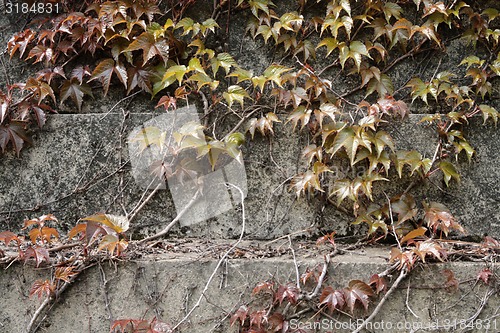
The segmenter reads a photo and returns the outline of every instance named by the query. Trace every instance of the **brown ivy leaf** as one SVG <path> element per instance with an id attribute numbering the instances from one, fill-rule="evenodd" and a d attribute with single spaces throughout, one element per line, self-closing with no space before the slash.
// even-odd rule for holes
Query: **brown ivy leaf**
<path id="1" fill-rule="evenodd" d="M 408 242 L 408 244 L 414 243 L 415 242 L 415 238 L 423 236 L 427 230 L 428 229 L 424 227 L 420 227 L 418 228 L 413 230 L 405 235 L 400 241 L 401 244 L 405 244 L 403 243 Z"/>
<path id="2" fill-rule="evenodd" d="M 29 235 L 30 239 L 33 244 L 36 244 L 36 241 L 38 238 L 43 242 L 51 243 L 52 237 L 56 239 L 58 239 L 59 235 L 56 229 L 48 227 L 43 227 L 39 228 L 35 228 L 31 230 L 30 229 Z"/>
<path id="3" fill-rule="evenodd" d="M 71 79 L 76 79 L 81 84 L 83 83 L 83 79 L 88 76 L 91 76 L 92 74 L 90 68 L 87 66 L 78 66 L 72 70 L 70 75 Z"/>
<path id="4" fill-rule="evenodd" d="M 260 282 L 253 288 L 252 293 L 252 295 L 255 295 L 261 292 L 268 292 L 272 293 L 273 291 L 274 284 L 271 282 Z"/>
<path id="5" fill-rule="evenodd" d="M 45 82 L 36 80 L 35 78 L 31 77 L 27 80 L 25 87 L 24 85 L 24 90 L 30 90 L 34 95 L 38 97 L 38 103 L 40 104 L 44 98 L 45 99 L 48 96 L 52 98 L 53 102 L 56 103 L 56 100 L 53 89 L 50 86 L 50 85 Z"/>
<path id="6" fill-rule="evenodd" d="M 281 285 L 279 286 L 275 296 L 275 302 L 277 301 L 281 306 L 281 304 L 285 299 L 292 304 L 296 304 L 298 297 L 300 291 L 299 290 L 296 286 L 290 283 L 286 285 Z"/>
<path id="7" fill-rule="evenodd" d="M 138 87 L 142 89 L 142 90 L 151 94 L 153 93 L 151 81 L 151 72 L 139 66 L 132 66 L 127 69 L 128 83 L 127 96 L 134 88 Z"/>
<path id="8" fill-rule="evenodd" d="M 253 312 L 249 315 L 250 321 L 250 325 L 251 327 L 255 327 L 255 326 L 259 329 L 264 326 L 268 319 L 266 310 L 259 310 Z"/>
<path id="9" fill-rule="evenodd" d="M 450 291 L 454 291 L 458 290 L 459 285 L 459 281 L 455 278 L 454 272 L 448 269 L 445 269 L 442 271 L 446 278 L 447 279 L 444 285 L 444 288 Z"/>
<path id="10" fill-rule="evenodd" d="M 54 274 L 54 278 L 57 280 L 60 280 L 65 282 L 70 283 L 72 277 L 78 274 L 78 272 L 74 271 L 75 266 L 68 266 L 66 267 L 57 267 Z"/>
<path id="11" fill-rule="evenodd" d="M 27 60 L 32 58 L 36 58 L 34 63 L 42 62 L 41 61 L 45 60 L 45 66 L 47 67 L 50 65 L 48 64 L 53 62 L 55 57 L 53 48 L 47 47 L 39 44 L 37 45 L 31 49 L 26 59 Z"/>
<path id="12" fill-rule="evenodd" d="M 0 125 L 0 147 L 2 150 L 2 152 L 5 152 L 7 146 L 10 142 L 18 157 L 19 157 L 20 152 L 23 147 L 25 142 L 31 145 L 31 140 L 25 130 L 26 124 L 22 122 L 18 121 L 11 121 L 9 125 Z"/>
<path id="13" fill-rule="evenodd" d="M 35 33 L 29 29 L 17 33 L 12 36 L 7 45 L 10 56 L 11 59 L 18 50 L 20 54 L 20 58 L 22 58 L 25 52 L 28 45 L 35 37 Z"/>
<path id="14" fill-rule="evenodd" d="M 411 250 L 415 254 L 419 256 L 421 260 L 425 263 L 426 256 L 432 256 L 440 261 L 444 261 L 444 257 L 446 257 L 446 252 L 444 248 L 439 244 L 435 241 L 431 239 L 421 242 L 417 242 L 415 248 Z"/>
<path id="15" fill-rule="evenodd" d="M 113 255 L 116 250 L 116 255 L 119 256 L 125 251 L 128 246 L 128 242 L 124 240 L 120 240 L 117 235 L 111 234 L 106 234 L 102 239 L 97 250 L 100 251 L 104 249 L 107 249 L 110 254 Z"/>
<path id="16" fill-rule="evenodd" d="M 336 290 L 329 286 L 324 288 L 320 297 L 320 305 L 325 306 L 329 309 L 330 313 L 333 313 L 334 310 L 341 310 L 344 306 L 346 302 L 344 292 L 341 290 Z"/>
<path id="17" fill-rule="evenodd" d="M 248 315 L 248 310 L 247 306 L 243 305 L 241 305 L 235 313 L 231 316 L 230 321 L 230 326 L 233 326 L 235 322 L 239 321 L 241 325 L 243 325 Z"/>
<path id="18" fill-rule="evenodd" d="M 377 274 L 375 274 L 371 276 L 369 283 L 369 285 L 373 285 L 375 288 L 376 293 L 379 294 L 382 292 L 384 292 L 387 290 L 387 286 L 388 284 L 386 279 L 384 278 L 386 277 L 381 277 Z"/>
<path id="19" fill-rule="evenodd" d="M 155 36 L 149 32 L 144 32 L 138 37 L 124 50 L 121 52 L 128 52 L 138 50 L 142 50 L 143 54 L 142 56 L 144 65 L 151 59 L 156 56 L 160 57 L 166 65 L 169 57 L 169 45 L 164 38 L 155 38 Z"/>
<path id="20" fill-rule="evenodd" d="M 270 332 L 288 332 L 289 326 L 288 321 L 286 321 L 284 317 L 281 313 L 275 312 L 272 315 L 267 318 L 267 321 L 269 325 L 269 328 Z"/>
<path id="21" fill-rule="evenodd" d="M 403 269 L 401 268 L 406 267 L 407 270 L 411 270 L 417 259 L 416 255 L 411 251 L 402 251 L 395 247 L 391 249 L 390 260 L 390 262 L 399 262 L 398 270 L 399 269 Z"/>
<path id="22" fill-rule="evenodd" d="M 163 106 L 167 112 L 171 107 L 175 110 L 177 107 L 176 108 L 176 103 L 177 101 L 175 97 L 170 97 L 172 96 L 164 95 L 166 96 L 162 96 L 155 107 L 156 108 Z"/>
<path id="23" fill-rule="evenodd" d="M 349 309 L 352 314 L 357 301 L 362 304 L 366 311 L 368 308 L 368 304 L 370 296 L 373 296 L 373 291 L 371 287 L 363 281 L 359 280 L 351 280 L 348 287 L 343 289 L 345 300 L 346 305 Z"/>
<path id="24" fill-rule="evenodd" d="M 81 220 L 96 222 L 107 227 L 112 229 L 115 233 L 122 233 L 128 230 L 129 226 L 129 221 L 127 217 L 123 216 L 114 215 L 108 214 L 97 214 L 83 218 Z"/>
<path id="25" fill-rule="evenodd" d="M 55 288 L 55 286 L 51 281 L 47 280 L 36 280 L 30 289 L 29 296 L 32 297 L 36 295 L 40 301 L 44 296 L 47 298 L 54 294 Z"/>
<path id="26" fill-rule="evenodd" d="M 93 80 L 98 79 L 102 83 L 104 92 L 104 96 L 106 96 L 108 92 L 111 81 L 111 78 L 114 72 L 115 73 L 126 89 L 127 87 L 127 72 L 124 66 L 120 62 L 116 62 L 112 58 L 108 58 L 101 61 L 97 66 L 92 73 L 92 76 L 89 82 Z"/>
<path id="27" fill-rule="evenodd" d="M 481 280 L 486 284 L 490 283 L 489 282 L 490 277 L 494 274 L 493 273 L 489 268 L 486 268 L 482 270 L 477 274 L 476 280 Z"/>
<path id="28" fill-rule="evenodd" d="M 93 97 L 91 88 L 88 84 L 79 82 L 79 80 L 73 77 L 71 80 L 66 80 L 63 84 L 60 89 L 60 106 L 66 99 L 71 98 L 77 107 L 80 112 L 81 110 L 81 106 L 83 102 L 83 97 L 86 95 Z"/>
<path id="29" fill-rule="evenodd" d="M 391 201 L 391 205 L 392 211 L 398 215 L 398 219 L 397 224 L 400 224 L 415 217 L 418 211 L 414 197 L 409 194 L 404 194 L 394 197 Z"/>
<path id="30" fill-rule="evenodd" d="M 32 258 L 35 260 L 36 266 L 37 268 L 44 261 L 49 262 L 50 258 L 48 250 L 42 247 L 38 246 L 29 246 L 24 253 L 24 258 L 25 262 Z"/>
<path id="31" fill-rule="evenodd" d="M 447 207 L 442 204 L 436 202 L 432 202 L 429 204 L 423 202 L 425 212 L 424 219 L 425 223 L 431 228 L 434 233 L 438 230 L 442 231 L 446 236 L 450 230 L 456 230 L 462 233 L 466 233 L 464 229 L 459 223 L 457 223 L 454 217 L 450 212 Z"/>
<path id="32" fill-rule="evenodd" d="M 4 232 L 0 232 L 0 241 L 3 241 L 7 247 L 10 243 L 10 242 L 14 241 L 19 245 L 21 241 L 17 235 L 10 231 L 2 231 Z"/>

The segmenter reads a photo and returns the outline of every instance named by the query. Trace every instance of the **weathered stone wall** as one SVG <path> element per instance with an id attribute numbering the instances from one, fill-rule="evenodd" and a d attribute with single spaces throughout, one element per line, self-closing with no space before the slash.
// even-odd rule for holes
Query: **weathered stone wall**
<path id="1" fill-rule="evenodd" d="M 82 113 L 67 107 L 49 116 L 46 126 L 34 136 L 34 146 L 23 151 L 19 159 L 9 152 L 0 158 L 0 230 L 20 231 L 24 219 L 47 213 L 54 213 L 61 222 L 57 229 L 68 230 L 82 217 L 101 212 L 123 215 L 133 209 L 144 193 L 132 180 L 126 139 L 131 130 L 164 112 L 154 108 L 155 102 L 141 95 L 125 100 L 120 89 L 113 89 L 108 96 L 85 101 Z M 172 229 L 172 237 L 192 237 L 203 240 L 224 239 L 222 247 L 203 242 L 202 250 L 172 251 L 125 262 L 106 263 L 85 272 L 54 307 L 43 325 L 43 332 L 108 332 L 111 318 L 152 318 L 155 314 L 174 324 L 194 305 L 217 262 L 217 257 L 241 232 L 241 206 L 236 205 L 235 209 L 201 223 Z M 304 236 L 334 230 L 340 238 L 365 234 L 363 227 L 351 225 L 352 219 L 329 205 L 296 197 L 288 189 L 290 177 L 301 171 L 300 152 L 310 139 L 305 135 L 289 132 L 290 125 L 277 124 L 272 139 L 257 137 L 245 147 L 244 160 L 247 175 L 248 195 L 245 201 L 247 222 L 244 239 L 266 241 L 289 235 Z M 418 197 L 446 204 L 471 236 L 500 235 L 500 188 L 499 184 L 500 140 L 497 129 L 491 125 L 484 126 L 479 118 L 473 121 L 466 134 L 477 153 L 471 164 L 460 161 L 462 181 L 447 188 L 437 176 L 416 189 Z M 376 319 L 394 322 L 405 320 L 416 323 L 441 324 L 442 331 L 459 331 L 452 326 L 447 329 L 445 320 L 466 320 L 479 308 L 478 299 L 486 293 L 481 284 L 470 292 L 477 273 L 484 267 L 484 263 L 449 263 L 432 265 L 424 270 L 417 270 L 407 284 L 400 287 Z M 182 328 L 182 332 L 237 332 L 236 327 L 228 328 L 228 320 L 219 323 L 247 298 L 256 282 L 275 277 L 283 281 L 294 279 L 294 264 L 289 251 L 287 255 L 269 259 L 264 256 L 229 260 L 213 281 L 201 306 Z M 0 311 L 0 332 L 22 332 L 39 303 L 27 296 L 31 284 L 38 278 L 46 278 L 49 271 L 16 264 L 0 271 L 1 306 Z M 246 13 L 231 19 L 230 33 L 225 45 L 241 66 L 259 73 L 280 57 L 247 36 L 242 38 Z M 433 140 L 437 140 L 435 132 L 419 122 L 422 116 L 436 111 L 416 103 L 411 108 L 413 115 L 403 122 L 390 124 L 387 129 L 395 139 L 398 147 L 406 149 L 417 148 L 431 158 L 434 151 Z M 385 269 L 389 249 L 374 250 L 366 253 L 340 256 L 332 267 L 330 283 L 342 286 L 351 279 L 368 279 L 370 274 Z M 160 190 L 145 206 L 131 225 L 132 238 L 140 238 L 159 230 L 175 217 L 176 213 L 169 190 Z M 456 67 L 462 58 L 465 45 L 459 39 L 452 42 L 439 65 L 441 70 Z M 449 293 L 442 288 L 445 278 L 442 272 L 444 268 L 452 269 L 461 283 L 461 293 Z M 359 84 L 351 77 L 339 76 L 326 72 L 334 81 L 334 87 L 342 94 Z M 21 80 L 31 68 L 13 60 L 5 70 L 12 81 Z M 389 73 L 397 86 L 407 81 L 410 66 L 404 61 Z M 494 314 L 500 301 L 494 296 L 480 316 L 496 325 Z M 312 267 L 319 262 L 305 250 L 296 252 L 300 268 Z M 421 67 L 421 75 L 431 77 L 437 65 L 434 61 L 427 61 L 430 65 Z M 219 129 L 222 133 L 233 126 L 239 119 L 229 117 Z M 406 188 L 413 179 L 399 180 L 398 190 Z M 381 190 L 394 191 L 393 187 L 381 187 L 374 194 L 383 198 Z M 3 29 L 0 40 L 3 45 L 10 33 Z M 500 111 L 500 104 L 497 96 L 490 104 Z M 201 101 L 194 96 L 191 101 L 201 110 Z M 399 329 L 374 330 L 374 332 L 403 332 Z M 10 24 L 5 17 L 0 17 L 0 26 Z M 406 293 L 408 284 L 412 286 L 409 298 Z M 347 317 L 335 317 L 341 322 L 347 322 Z M 423 62 L 429 54 L 416 59 Z M 487 330 L 472 328 L 473 333 Z M 409 306 L 419 318 L 408 312 Z"/>

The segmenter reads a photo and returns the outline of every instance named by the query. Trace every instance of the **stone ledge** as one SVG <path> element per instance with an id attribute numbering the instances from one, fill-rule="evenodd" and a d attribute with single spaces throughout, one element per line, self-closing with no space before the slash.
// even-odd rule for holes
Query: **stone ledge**
<path id="1" fill-rule="evenodd" d="M 114 319 L 123 318 L 142 318 L 151 319 L 155 314 L 167 322 L 176 324 L 194 304 L 217 264 L 217 259 L 211 258 L 225 252 L 207 248 L 204 254 L 149 255 L 142 259 L 102 263 L 102 267 L 107 284 L 103 286 L 103 279 L 98 266 L 90 268 L 65 292 L 60 301 L 47 316 L 42 331 L 48 333 L 109 332 L 108 310 L 105 305 L 105 292 L 109 303 L 109 309 Z M 420 323 L 443 323 L 447 320 L 466 320 L 475 313 L 488 288 L 481 282 L 475 283 L 477 273 L 486 267 L 483 262 L 448 262 L 416 267 L 411 274 L 390 297 L 373 323 L 388 323 L 409 322 L 416 326 Z M 253 300 L 248 307 L 255 309 L 261 297 L 251 297 L 250 292 L 257 283 L 273 278 L 283 283 L 296 280 L 293 260 L 289 251 L 285 255 L 264 259 L 229 259 L 216 275 L 199 307 L 180 331 L 184 333 L 237 332 L 237 327 L 230 328 L 225 316 L 239 307 L 242 303 Z M 46 279 L 50 273 L 50 269 L 36 269 L 24 265 L 14 264 L 6 270 L 0 270 L 0 287 L 3 291 L 2 302 L 5 306 L 0 307 L 0 324 L 3 332 L 23 332 L 39 302 L 27 297 L 31 284 L 37 279 Z M 325 284 L 337 288 L 345 286 L 352 278 L 368 281 L 371 275 L 387 268 L 388 247 L 355 251 L 334 257 Z M 301 274 L 308 267 L 314 267 L 322 262 L 322 256 L 308 257 L 298 247 L 297 260 Z M 500 305 L 499 295 L 493 295 L 478 317 L 483 321 L 493 316 Z M 460 283 L 458 292 L 450 292 L 445 289 L 446 278 L 443 269 L 452 270 Z M 307 325 L 309 319 L 315 313 L 308 313 L 296 321 L 297 325 Z M 334 313 L 331 317 L 342 323 L 349 323 L 348 317 Z M 411 330 L 374 329 L 370 332 L 399 332 Z M 432 332 L 456 332 L 460 330 L 440 329 Z M 352 330 L 340 329 L 334 332 L 348 332 Z M 410 291 L 407 297 L 407 285 L 410 284 Z M 472 330 L 476 332 L 485 332 L 488 330 Z M 372 303 L 369 313 L 375 308 Z M 410 313 L 410 308 L 419 318 Z M 489 267 L 494 271 L 496 264 Z"/>

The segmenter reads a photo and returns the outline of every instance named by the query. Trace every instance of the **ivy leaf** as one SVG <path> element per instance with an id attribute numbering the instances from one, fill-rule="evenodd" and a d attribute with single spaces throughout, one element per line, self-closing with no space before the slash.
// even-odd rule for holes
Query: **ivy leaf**
<path id="1" fill-rule="evenodd" d="M 275 83 L 280 87 L 282 87 L 283 80 L 282 77 L 283 74 L 291 70 L 292 69 L 282 65 L 272 64 L 264 71 L 263 76 L 265 77 L 266 81 L 271 81 Z"/>
<path id="2" fill-rule="evenodd" d="M 164 38 L 155 38 L 155 36 L 149 32 L 144 32 L 140 35 L 124 50 L 121 52 L 128 52 L 138 50 L 142 50 L 143 54 L 143 66 L 151 59 L 156 56 L 160 57 L 166 65 L 169 57 L 169 46 L 167 42 Z"/>
<path id="3" fill-rule="evenodd" d="M 93 97 L 92 90 L 88 84 L 84 83 L 80 83 L 77 78 L 73 78 L 70 80 L 66 80 L 63 84 L 60 89 L 60 106 L 66 99 L 71 98 L 77 107 L 80 112 L 83 101 L 84 94 Z"/>
<path id="4" fill-rule="evenodd" d="M 43 81 L 39 81 L 32 77 L 30 77 L 27 81 L 25 87 L 24 85 L 24 90 L 29 90 L 33 92 L 38 98 L 38 103 L 40 103 L 48 96 L 50 96 L 54 102 L 55 104 L 56 102 L 54 92 L 51 86 Z"/>
<path id="5" fill-rule="evenodd" d="M 456 182 L 460 182 L 460 176 L 457 171 L 455 167 L 452 163 L 445 161 L 441 161 L 439 164 L 439 169 L 441 169 L 443 173 L 444 177 L 444 180 L 447 187 L 449 186 L 449 181 L 450 181 L 452 177 Z"/>
<path id="6" fill-rule="evenodd" d="M 219 69 L 219 67 L 223 67 L 227 75 L 232 67 L 235 67 L 237 64 L 233 57 L 228 53 L 221 53 L 216 56 L 217 57 L 210 59 L 211 63 L 213 75 L 215 76 Z"/>
<path id="7" fill-rule="evenodd" d="M 54 51 L 52 48 L 44 46 L 39 44 L 32 48 L 29 53 L 26 59 L 27 60 L 33 58 L 35 58 L 34 64 L 42 61 L 45 60 L 45 66 L 48 67 L 49 63 L 53 62 L 55 55 L 54 56 Z"/>
<path id="8" fill-rule="evenodd" d="M 365 97 L 370 96 L 373 92 L 377 91 L 379 97 L 383 97 L 387 95 L 391 95 L 394 93 L 394 89 L 392 81 L 388 75 L 386 74 L 381 74 L 379 79 L 378 80 L 375 76 L 370 79 L 368 83 L 367 90 Z"/>
<path id="9" fill-rule="evenodd" d="M 323 290 L 320 297 L 320 305 L 326 306 L 332 314 L 334 310 L 340 310 L 344 307 L 345 303 L 345 298 L 343 290 L 336 290 L 329 286 L 326 286 Z"/>
<path id="10" fill-rule="evenodd" d="M 417 242 L 416 245 L 415 249 L 412 250 L 413 253 L 420 257 L 421 261 L 425 263 L 425 258 L 430 255 L 431 256 L 441 261 L 443 261 L 443 257 L 445 253 L 444 249 L 435 241 L 431 239 L 421 242 Z"/>
<path id="11" fill-rule="evenodd" d="M 115 73 L 126 89 L 127 87 L 127 73 L 125 68 L 120 62 L 116 62 L 112 58 L 108 58 L 101 61 L 94 70 L 91 77 L 90 81 L 97 79 L 102 83 L 104 92 L 104 96 L 106 96 L 108 92 L 111 81 L 111 78 L 114 72 Z"/>
<path id="12" fill-rule="evenodd" d="M 240 103 L 240 104 L 243 109 L 244 102 L 244 98 L 248 98 L 251 99 L 247 91 L 238 85 L 233 85 L 229 87 L 228 88 L 227 92 L 224 92 L 223 95 L 224 98 L 227 102 L 230 109 L 232 105 L 235 101 L 236 101 Z"/>
<path id="13" fill-rule="evenodd" d="M 398 215 L 398 219 L 397 223 L 398 225 L 402 223 L 415 217 L 418 211 L 414 198 L 408 194 L 404 194 L 396 197 L 391 202 L 391 207 L 392 211 Z"/>
<path id="14" fill-rule="evenodd" d="M 362 128 L 353 126 L 354 127 L 346 127 L 339 131 L 336 136 L 331 146 L 327 150 L 327 152 L 334 156 L 340 148 L 344 148 L 351 161 L 351 165 L 354 165 L 355 157 L 359 146 L 365 147 L 368 151 L 372 152 L 370 138 L 366 132 Z"/>
<path id="15" fill-rule="evenodd" d="M 381 294 L 379 293 L 384 292 L 387 290 L 387 285 L 388 285 L 387 281 L 385 277 L 381 277 L 377 274 L 373 274 L 370 279 L 369 284 L 371 286 L 373 285 L 377 294 Z"/>
<path id="16" fill-rule="evenodd" d="M 280 305 L 285 299 L 292 304 L 292 305 L 297 303 L 298 298 L 299 294 L 299 289 L 298 291 L 297 287 L 292 284 L 288 284 L 286 285 L 281 285 L 279 286 L 275 296 L 275 301 L 278 301 Z"/>
<path id="17" fill-rule="evenodd" d="M 394 17 L 399 20 L 401 16 L 401 13 L 402 9 L 398 4 L 390 2 L 387 2 L 383 4 L 382 9 L 386 20 L 389 24 L 391 18 Z"/>
<path id="18" fill-rule="evenodd" d="M 134 88 L 138 87 L 144 91 L 152 94 L 151 73 L 147 70 L 139 66 L 130 66 L 127 70 L 128 83 L 127 81 L 128 88 L 127 91 L 127 96 Z"/>
<path id="19" fill-rule="evenodd" d="M 31 144 L 31 140 L 25 130 L 25 125 L 21 122 L 16 121 L 12 121 L 7 125 L 0 125 L 0 147 L 4 153 L 8 144 L 11 143 L 18 157 L 20 152 L 23 147 L 25 142 Z"/>
<path id="20" fill-rule="evenodd" d="M 343 290 L 345 299 L 346 306 L 348 307 L 351 313 L 353 313 L 356 302 L 361 303 L 367 312 L 368 304 L 370 296 L 373 296 L 373 291 L 371 287 L 363 281 L 359 280 L 351 280 L 348 287 Z"/>
<path id="21" fill-rule="evenodd" d="M 496 127 L 499 116 L 499 112 L 494 108 L 490 106 L 484 104 L 480 104 L 482 105 L 479 105 L 479 109 L 480 109 L 483 115 L 484 123 L 482 124 L 485 124 L 487 120 L 491 117 Z"/>
<path id="22" fill-rule="evenodd" d="M 10 243 L 10 242 L 14 241 L 19 245 L 21 242 L 20 238 L 17 235 L 10 231 L 2 231 L 4 232 L 0 232 L 0 241 L 3 241 L 7 247 Z"/>
<path id="23" fill-rule="evenodd" d="M 376 135 L 373 137 L 372 142 L 374 143 L 377 153 L 377 159 L 381 154 L 385 147 L 386 146 L 387 146 L 394 152 L 395 149 L 394 144 L 392 138 L 387 132 L 383 131 L 377 131 Z"/>
<path id="24" fill-rule="evenodd" d="M 99 245 L 98 250 L 98 251 L 102 251 L 104 249 L 108 250 L 108 251 L 112 256 L 116 250 L 116 255 L 120 256 L 125 250 L 127 248 L 128 244 L 125 240 L 120 240 L 117 235 L 112 234 L 108 234 L 103 237 Z"/>
<path id="25" fill-rule="evenodd" d="M 335 49 L 339 48 L 339 43 L 337 39 L 335 38 L 328 37 L 323 39 L 322 39 L 316 48 L 318 48 L 324 46 L 327 48 L 327 52 L 326 57 L 328 57 L 332 51 L 333 52 Z"/>
<path id="26" fill-rule="evenodd" d="M 414 239 L 418 237 L 424 236 L 427 230 L 428 229 L 424 227 L 420 227 L 416 229 L 415 229 L 408 233 L 400 240 L 400 244 L 404 244 L 406 242 L 414 242 Z"/>
<path id="27" fill-rule="evenodd" d="M 437 101 L 437 88 L 431 83 L 425 83 L 419 78 L 412 78 L 405 87 L 411 87 L 412 89 L 411 96 L 412 94 L 412 103 L 416 98 L 420 98 L 427 104 L 428 104 L 427 97 L 430 93 Z"/>
<path id="28" fill-rule="evenodd" d="M 450 230 L 456 230 L 462 233 L 466 233 L 464 229 L 459 223 L 457 223 L 454 217 L 450 212 L 447 207 L 442 204 L 435 202 L 431 202 L 428 204 L 424 202 L 423 204 L 425 213 L 424 220 L 427 225 L 435 234 L 437 230 L 442 231 L 446 236 Z"/>
<path id="29" fill-rule="evenodd" d="M 396 154 L 395 164 L 400 178 L 402 177 L 402 172 L 404 165 L 409 165 L 411 170 L 410 177 L 416 171 L 426 173 L 430 170 L 431 166 L 431 160 L 427 158 L 423 158 L 421 154 L 414 150 L 412 151 L 398 151 Z"/>
<path id="30" fill-rule="evenodd" d="M 344 68 L 345 62 L 351 58 L 355 62 L 358 72 L 360 71 L 360 67 L 363 55 L 371 59 L 371 58 L 366 47 L 362 42 L 358 41 L 352 41 L 349 46 L 341 43 L 339 47 L 340 52 L 339 57 L 342 68 Z"/>
<path id="31" fill-rule="evenodd" d="M 122 233 L 128 230 L 129 226 L 129 221 L 127 217 L 108 214 L 98 214 L 82 218 L 82 220 L 86 221 L 90 221 L 98 223 L 108 227 L 115 231 L 117 233 Z"/>
<path id="32" fill-rule="evenodd" d="M 36 295 L 40 301 L 45 295 L 45 298 L 47 298 L 54 294 L 55 286 L 51 281 L 47 280 L 36 280 L 31 287 L 29 292 L 29 296 L 32 297 Z"/>
<path id="33" fill-rule="evenodd" d="M 230 321 L 230 326 L 233 326 L 235 322 L 239 321 L 241 326 L 244 323 L 248 315 L 249 310 L 247 306 L 243 305 L 241 305 L 235 313 L 231 316 Z"/>
<path id="34" fill-rule="evenodd" d="M 295 109 L 289 116 L 287 120 L 287 122 L 292 122 L 293 124 L 293 130 L 295 130 L 299 122 L 301 122 L 301 130 L 308 124 L 311 116 L 312 111 L 311 109 L 307 109 L 304 105 L 300 105 L 299 107 L 295 108 Z"/>
<path id="35" fill-rule="evenodd" d="M 64 282 L 70 283 L 72 277 L 77 275 L 79 273 L 75 271 L 73 266 L 68 266 L 66 267 L 57 267 L 54 274 L 54 278 L 57 280 L 66 281 Z"/>
<path id="36" fill-rule="evenodd" d="M 24 257 L 25 261 L 27 261 L 31 258 L 35 259 L 36 267 L 40 267 L 38 266 L 44 261 L 49 262 L 50 260 L 49 252 L 46 248 L 38 246 L 34 245 L 36 246 L 29 246 L 24 253 Z"/>

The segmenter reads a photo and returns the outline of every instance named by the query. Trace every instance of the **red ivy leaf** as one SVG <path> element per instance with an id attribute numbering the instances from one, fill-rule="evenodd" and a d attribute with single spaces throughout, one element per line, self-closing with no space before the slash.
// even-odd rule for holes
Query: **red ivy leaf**
<path id="1" fill-rule="evenodd" d="M 345 298 L 344 294 L 342 290 L 336 290 L 329 286 L 328 286 L 324 288 L 322 293 L 320 297 L 320 305 L 324 305 L 329 309 L 331 313 L 335 310 L 339 310 L 343 308 L 345 304 Z"/>
<path id="2" fill-rule="evenodd" d="M 20 242 L 20 240 L 17 235 L 12 232 L 8 231 L 3 231 L 5 232 L 0 232 L 0 241 L 3 241 L 7 246 L 9 245 L 11 241 L 16 241 L 18 245 Z"/>
<path id="3" fill-rule="evenodd" d="M 144 91 L 153 94 L 151 82 L 150 80 L 151 76 L 151 72 L 150 72 L 140 67 L 133 66 L 128 68 L 127 72 L 128 78 L 128 87 L 127 94 L 129 94 L 134 88 L 139 87 Z"/>
<path id="4" fill-rule="evenodd" d="M 175 111 L 176 107 L 176 101 L 177 101 L 175 97 L 173 97 L 165 95 L 161 97 L 155 108 L 162 106 L 164 107 L 167 112 L 171 106 Z"/>
<path id="5" fill-rule="evenodd" d="M 91 78 L 89 82 L 93 80 L 98 79 L 102 83 L 104 92 L 104 96 L 106 96 L 108 92 L 111 81 L 111 78 L 114 72 L 115 73 L 126 89 L 127 87 L 127 73 L 125 68 L 120 62 L 116 62 L 112 58 L 108 58 L 101 61 L 94 70 Z"/>
<path id="6" fill-rule="evenodd" d="M 280 305 L 286 298 L 291 304 L 296 304 L 298 297 L 299 291 L 297 287 L 295 285 L 291 284 L 286 284 L 288 285 L 281 285 L 279 286 L 275 296 L 275 301 L 279 301 Z"/>
<path id="7" fill-rule="evenodd" d="M 47 298 L 48 297 L 50 296 L 54 293 L 55 285 L 48 280 L 41 281 L 43 280 L 36 280 L 33 284 L 30 290 L 29 294 L 30 298 L 36 295 L 40 301 L 44 295 L 45 294 Z"/>
<path id="8" fill-rule="evenodd" d="M 371 287 L 363 281 L 359 280 L 351 280 L 348 287 L 343 289 L 346 304 L 348 307 L 351 313 L 353 313 L 356 302 L 360 302 L 367 311 L 368 307 L 369 297 L 373 295 L 373 291 Z"/>
<path id="9" fill-rule="evenodd" d="M 458 289 L 459 285 L 459 281 L 456 279 L 454 274 L 453 271 L 449 270 L 450 269 L 446 269 L 444 270 L 443 271 L 443 275 L 445 275 L 447 279 L 445 284 L 444 287 L 450 291 L 453 291 Z"/>
<path id="10" fill-rule="evenodd" d="M 169 55 L 169 46 L 167 42 L 164 38 L 155 38 L 155 36 L 149 32 L 144 32 L 135 40 L 124 50 L 121 52 L 126 52 L 138 50 L 143 50 L 143 65 L 146 64 L 149 60 L 157 55 L 161 57 L 166 65 Z"/>
<path id="11" fill-rule="evenodd" d="M 25 125 L 21 122 L 16 121 L 12 121 L 8 126 L 0 125 L 0 147 L 2 150 L 2 152 L 5 152 L 7 146 L 10 142 L 14 148 L 18 157 L 20 152 L 23 147 L 25 142 L 31 144 L 31 141 L 27 134 L 25 130 Z"/>
<path id="12" fill-rule="evenodd" d="M 493 275 L 492 271 L 488 268 L 485 268 L 477 274 L 477 280 L 481 279 L 485 284 L 488 284 L 489 282 L 489 277 Z"/>
<path id="13" fill-rule="evenodd" d="M 376 293 L 378 294 L 381 292 L 385 292 L 387 288 L 387 279 L 386 281 L 385 277 L 381 277 L 377 274 L 375 274 L 370 278 L 369 285 L 373 285 L 375 288 Z"/>
<path id="14" fill-rule="evenodd" d="M 36 246 L 31 247 L 31 246 L 26 249 L 26 250 L 24 254 L 24 260 L 27 261 L 31 258 L 35 259 L 36 266 L 37 268 L 40 264 L 40 263 L 44 261 L 49 262 L 50 259 L 48 250 L 42 247 Z"/>
<path id="15" fill-rule="evenodd" d="M 248 309 L 245 305 L 241 305 L 235 313 L 231 316 L 230 321 L 230 325 L 233 326 L 236 321 L 238 321 L 243 325 L 244 322 L 248 315 Z"/>
<path id="16" fill-rule="evenodd" d="M 273 283 L 269 282 L 261 282 L 257 284 L 252 291 L 252 295 L 258 294 L 259 293 L 263 291 L 272 293 L 273 289 Z"/>

